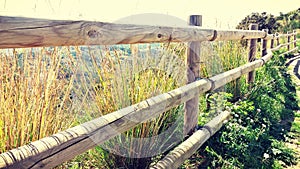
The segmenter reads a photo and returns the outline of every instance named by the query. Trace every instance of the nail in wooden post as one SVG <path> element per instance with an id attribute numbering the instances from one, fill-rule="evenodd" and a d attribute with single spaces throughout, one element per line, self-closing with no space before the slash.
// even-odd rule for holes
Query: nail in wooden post
<path id="1" fill-rule="evenodd" d="M 248 62 L 251 62 L 255 60 L 256 58 L 255 59 L 257 47 L 257 39 L 252 39 L 248 42 L 250 43 L 249 48 Z M 249 72 L 247 81 L 248 83 L 249 84 L 253 83 L 255 78 L 255 72 L 253 71 L 251 72 Z M 258 24 L 250 24 L 249 27 L 250 30 L 258 30 Z M 251 89 L 251 84 L 250 87 Z"/>
<path id="2" fill-rule="evenodd" d="M 289 52 L 290 48 L 290 44 L 291 34 L 290 36 L 291 32 L 287 32 L 288 36 L 287 38 L 288 44 L 287 49 Z"/>
<path id="3" fill-rule="evenodd" d="M 297 37 L 297 35 L 296 30 L 293 31 L 294 35 L 294 39 L 293 37 L 294 41 L 294 48 L 298 47 L 297 46 L 297 41 L 296 43 Z"/>
<path id="4" fill-rule="evenodd" d="M 187 51 L 187 64 L 188 68 L 187 73 L 188 83 L 194 82 L 195 80 L 199 78 L 200 74 L 200 42 L 189 42 L 189 47 Z M 191 134 L 197 125 L 198 123 L 199 102 L 199 96 L 197 95 L 196 97 L 190 100 L 185 103 L 184 127 L 183 131 L 185 136 Z M 189 21 L 189 25 L 200 26 L 202 26 L 202 16 L 200 15 L 191 15 Z"/>
<path id="5" fill-rule="evenodd" d="M 264 39 L 262 39 L 262 57 L 266 55 L 267 53 L 267 44 L 268 40 Z M 268 29 L 266 29 L 262 30 L 266 32 L 266 36 L 268 33 Z"/>

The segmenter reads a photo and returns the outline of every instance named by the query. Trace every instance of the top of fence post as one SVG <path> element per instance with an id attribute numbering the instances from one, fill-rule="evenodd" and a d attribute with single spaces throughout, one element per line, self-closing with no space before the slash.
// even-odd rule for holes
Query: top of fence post
<path id="1" fill-rule="evenodd" d="M 190 15 L 189 20 L 189 25 L 196 26 L 202 26 L 202 15 Z"/>

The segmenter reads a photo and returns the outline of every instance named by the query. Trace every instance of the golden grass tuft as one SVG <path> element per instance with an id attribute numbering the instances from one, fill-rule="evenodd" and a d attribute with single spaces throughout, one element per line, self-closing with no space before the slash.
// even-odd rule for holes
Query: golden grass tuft
<path id="1" fill-rule="evenodd" d="M 68 80 L 60 77 L 66 74 L 65 69 L 71 68 L 66 64 L 73 64 L 62 57 L 62 52 L 68 58 L 70 55 L 67 50 L 55 48 L 35 48 L 31 49 L 12 49 L 2 50 L 0 54 L 0 128 L 3 130 L 0 133 L 0 153 L 21 146 L 30 142 L 55 133 L 70 127 L 75 116 L 69 112 L 71 103 L 69 96 L 72 86 L 72 80 Z M 65 62 L 64 66 L 61 62 Z"/>

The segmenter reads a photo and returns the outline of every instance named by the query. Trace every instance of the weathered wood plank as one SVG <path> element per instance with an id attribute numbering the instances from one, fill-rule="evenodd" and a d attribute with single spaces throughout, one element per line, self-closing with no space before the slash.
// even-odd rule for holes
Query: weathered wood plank
<path id="1" fill-rule="evenodd" d="M 293 34 L 294 44 L 294 48 L 298 47 L 297 46 L 297 32 L 298 31 L 294 30 L 293 31 L 294 36 Z"/>
<path id="2" fill-rule="evenodd" d="M 264 38 L 266 35 L 266 33 L 262 31 L 254 30 L 229 30 L 231 31 L 225 30 L 216 30 L 216 36 L 215 41 L 232 40 L 236 40 L 251 39 Z"/>
<path id="3" fill-rule="evenodd" d="M 274 39 L 275 35 L 273 34 L 272 33 L 272 38 L 270 38 L 271 40 L 270 44 L 270 48 L 274 48 L 274 41 L 275 37 Z"/>
<path id="4" fill-rule="evenodd" d="M 1 36 L 0 48 L 34 47 L 37 46 L 59 46 L 82 45 L 99 45 L 122 44 L 147 43 L 148 42 L 165 42 L 172 41 L 176 42 L 189 41 L 197 41 L 210 40 L 214 34 L 213 30 L 209 30 L 190 28 L 176 28 L 170 27 L 150 26 L 118 24 L 100 22 L 84 21 L 47 20 L 26 18 L 8 17 L 1 16 L 0 19 L 0 38 Z"/>
<path id="5" fill-rule="evenodd" d="M 285 34 L 280 34 L 279 37 L 287 37 L 295 35 L 294 34 L 294 32 L 288 32 Z"/>
<path id="6" fill-rule="evenodd" d="M 126 44 L 160 42 L 177 42 L 200 41 L 225 40 L 232 40 L 258 38 L 264 37 L 265 33 L 261 31 L 250 31 L 238 30 L 230 31 L 222 30 L 218 31 L 213 29 L 203 29 L 192 27 L 173 27 L 157 26 L 137 25 L 117 24 L 101 22 L 85 21 L 53 20 L 14 17 L 0 16 L 0 35 L 1 39 L 0 44 L 0 48 L 19 48 L 30 47 L 53 46 L 101 45 Z"/>
<path id="7" fill-rule="evenodd" d="M 200 78 L 200 42 L 189 42 L 187 52 L 187 81 L 188 79 L 187 84 L 194 82 L 196 79 Z M 184 123 L 183 130 L 183 134 L 186 135 L 191 134 L 196 127 L 198 123 L 199 103 L 199 95 L 195 95 L 197 96 L 186 102 L 184 106 L 185 106 Z M 190 17 L 190 25 L 199 26 L 203 25 L 202 24 L 202 16 L 200 15 L 193 15 L 191 16 Z"/>
<path id="8" fill-rule="evenodd" d="M 255 60 L 256 59 L 257 43 L 258 40 L 256 39 L 253 39 L 249 40 L 249 47 L 248 62 L 251 62 Z M 254 83 L 255 77 L 255 71 L 251 71 L 253 72 L 249 72 L 247 79 L 248 84 L 250 84 L 250 89 L 252 86 L 253 81 Z M 249 27 L 249 29 L 253 31 L 254 30 L 258 30 L 258 24 L 250 24 Z"/>
<path id="9" fill-rule="evenodd" d="M 263 39 L 262 40 L 261 52 L 261 56 L 263 56 L 267 54 L 267 47 L 268 39 L 265 38 Z M 264 30 L 267 34 L 268 30 L 267 29 Z"/>
<path id="10" fill-rule="evenodd" d="M 290 44 L 291 38 L 292 35 L 294 35 L 289 33 L 291 32 L 286 32 L 291 35 L 289 36 L 287 36 L 287 44 L 288 42 L 287 48 L 288 52 L 290 50 L 290 46 L 291 42 Z"/>
<path id="11" fill-rule="evenodd" d="M 279 46 L 280 44 L 280 34 L 279 33 L 275 33 L 276 45 Z"/>

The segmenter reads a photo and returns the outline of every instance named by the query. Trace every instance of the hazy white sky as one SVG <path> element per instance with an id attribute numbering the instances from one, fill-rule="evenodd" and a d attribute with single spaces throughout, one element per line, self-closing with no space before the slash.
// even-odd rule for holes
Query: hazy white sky
<path id="1" fill-rule="evenodd" d="M 0 15 L 36 17 L 40 18 L 63 19 L 81 19 L 102 21 L 109 22 L 113 22 L 121 18 L 136 14 L 145 13 L 154 13 L 165 14 L 177 17 L 186 21 L 190 14 L 199 14 L 203 15 L 203 25 L 206 27 L 229 28 L 234 28 L 238 23 L 242 19 L 247 15 L 253 12 L 268 12 L 277 15 L 281 12 L 286 12 L 300 8 L 300 0 L 0 0 Z"/>

